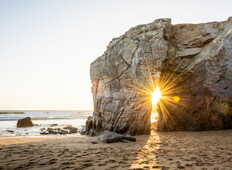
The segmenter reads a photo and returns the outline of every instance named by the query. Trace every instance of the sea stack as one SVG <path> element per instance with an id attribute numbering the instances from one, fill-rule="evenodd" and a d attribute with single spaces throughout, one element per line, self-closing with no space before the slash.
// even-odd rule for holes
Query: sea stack
<path id="1" fill-rule="evenodd" d="M 33 126 L 33 125 L 32 121 L 30 117 L 26 117 L 22 119 L 19 119 L 17 122 L 17 128 L 31 127 Z"/>
<path id="2" fill-rule="evenodd" d="M 94 110 L 91 129 L 97 131 L 109 130 L 119 133 L 126 133 L 131 135 L 150 134 L 150 120 L 152 109 L 151 94 L 155 87 L 159 87 L 162 92 L 162 97 L 158 104 L 157 112 L 159 116 L 157 124 L 157 129 L 161 131 L 180 130 L 200 130 L 223 129 L 232 128 L 232 17 L 226 21 L 197 24 L 181 24 L 173 25 L 170 19 L 158 19 L 151 23 L 134 27 L 121 36 L 112 40 L 109 44 L 106 51 L 91 64 L 90 72 L 92 84 L 92 91 L 94 103 Z"/>

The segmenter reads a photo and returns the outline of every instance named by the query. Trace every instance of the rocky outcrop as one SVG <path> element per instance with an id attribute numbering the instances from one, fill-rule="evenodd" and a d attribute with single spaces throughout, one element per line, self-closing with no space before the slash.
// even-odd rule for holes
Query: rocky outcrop
<path id="1" fill-rule="evenodd" d="M 108 130 L 120 133 L 128 133 L 133 135 L 150 133 L 150 117 L 152 109 L 151 98 L 151 93 L 157 85 L 161 89 L 163 96 L 159 102 L 158 107 L 159 118 L 157 123 L 158 125 L 158 130 L 197 130 L 224 129 L 232 127 L 232 17 L 223 22 L 215 22 L 200 24 L 184 24 L 172 25 L 170 19 L 158 19 L 149 24 L 136 26 L 118 38 L 113 39 L 109 44 L 104 54 L 95 60 L 91 65 L 90 74 L 91 76 L 94 107 L 93 119 L 91 121 L 91 129 L 97 131 Z"/>
<path id="2" fill-rule="evenodd" d="M 52 126 L 48 128 L 43 128 L 39 129 L 41 130 L 40 134 L 43 135 L 47 135 L 51 134 L 55 135 L 58 134 L 63 135 L 77 133 L 78 131 L 78 129 L 70 125 L 63 127 L 56 127 Z"/>
<path id="3" fill-rule="evenodd" d="M 91 116 L 89 116 L 86 121 L 85 124 L 84 128 L 83 126 L 80 132 L 81 135 L 85 135 L 94 136 L 98 135 L 98 131 L 94 128 L 93 123 L 93 117 Z"/>
<path id="4" fill-rule="evenodd" d="M 25 117 L 27 118 L 19 119 L 17 122 L 17 128 L 30 127 L 34 126 L 33 125 L 32 121 L 30 117 Z"/>

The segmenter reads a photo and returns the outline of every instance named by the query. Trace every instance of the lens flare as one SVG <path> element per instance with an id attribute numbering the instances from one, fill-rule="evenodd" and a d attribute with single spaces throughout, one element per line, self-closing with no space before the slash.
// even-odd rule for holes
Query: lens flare
<path id="1" fill-rule="evenodd" d="M 173 99 L 177 104 L 180 100 L 180 97 L 178 96 L 174 96 Z"/>

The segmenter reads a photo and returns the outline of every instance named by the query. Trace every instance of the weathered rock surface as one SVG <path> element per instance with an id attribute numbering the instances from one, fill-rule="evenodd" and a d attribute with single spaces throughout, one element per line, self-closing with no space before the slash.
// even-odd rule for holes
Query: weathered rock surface
<path id="1" fill-rule="evenodd" d="M 80 132 L 81 135 L 84 135 L 95 136 L 99 133 L 94 129 L 93 124 L 93 117 L 91 116 L 89 116 L 86 121 L 84 128 L 83 126 Z"/>
<path id="2" fill-rule="evenodd" d="M 90 71 L 94 104 L 94 111 L 90 129 L 97 131 L 108 130 L 120 133 L 128 133 L 133 135 L 150 133 L 150 116 L 152 108 L 151 99 L 151 92 L 157 84 L 162 91 L 164 97 L 160 101 L 158 107 L 159 116 L 158 125 L 158 130 L 198 130 L 221 129 L 232 128 L 232 17 L 223 22 L 214 22 L 199 24 L 184 24 L 172 25 L 170 19 L 158 19 L 151 23 L 134 27 L 118 38 L 113 39 L 109 44 L 104 54 L 95 60 L 91 65 Z M 181 100 L 174 100 L 177 95 Z"/>
<path id="3" fill-rule="evenodd" d="M 34 126 L 33 125 L 32 121 L 30 117 L 25 117 L 27 118 L 19 119 L 17 122 L 17 128 L 30 127 Z"/>
<path id="4" fill-rule="evenodd" d="M 51 134 L 55 135 L 58 134 L 63 135 L 77 133 L 78 131 L 78 129 L 70 125 L 63 127 L 56 127 L 52 126 L 48 128 L 42 128 L 40 134 L 43 135 L 47 135 Z"/>
<path id="5" fill-rule="evenodd" d="M 111 143 L 122 142 L 127 141 L 136 142 L 136 138 L 131 136 L 118 134 L 118 133 L 108 131 L 104 131 L 103 133 L 98 136 L 98 140 L 105 143 Z"/>

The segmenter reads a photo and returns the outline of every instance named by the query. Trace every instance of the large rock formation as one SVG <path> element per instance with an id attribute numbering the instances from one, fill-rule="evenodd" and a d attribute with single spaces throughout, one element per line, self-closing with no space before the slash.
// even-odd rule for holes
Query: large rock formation
<path id="1" fill-rule="evenodd" d="M 149 24 L 136 26 L 118 38 L 113 39 L 108 46 L 104 54 L 98 58 L 92 63 L 90 72 L 91 76 L 94 105 L 94 112 L 91 128 L 97 131 L 106 130 L 114 131 L 120 133 L 128 133 L 132 135 L 139 134 L 148 134 L 150 131 L 150 117 L 152 108 L 151 99 L 151 93 L 156 86 L 160 86 L 163 96 L 159 102 L 158 107 L 159 116 L 158 123 L 158 130 L 203 130 L 232 128 L 232 17 L 226 21 L 222 22 L 214 22 L 202 24 L 184 24 L 172 25 L 170 19 L 158 19 Z"/>

